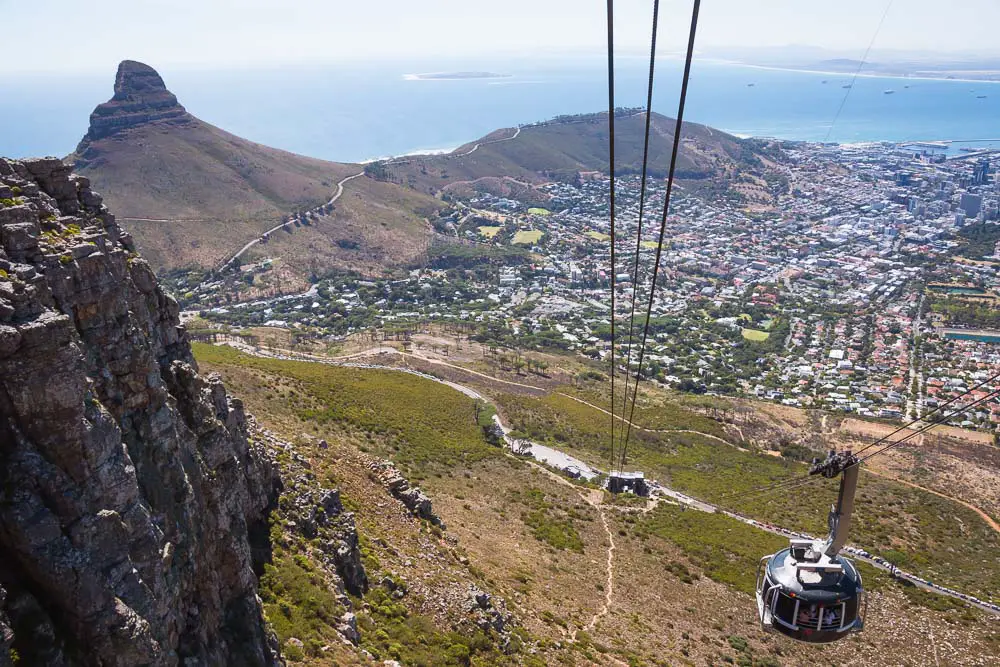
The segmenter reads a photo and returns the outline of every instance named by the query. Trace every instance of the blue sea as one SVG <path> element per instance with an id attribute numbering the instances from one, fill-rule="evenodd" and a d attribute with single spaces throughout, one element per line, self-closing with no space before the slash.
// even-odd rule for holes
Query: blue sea
<path id="1" fill-rule="evenodd" d="M 412 152 L 450 149 L 499 128 L 541 120 L 557 115 L 598 111 L 607 108 L 606 62 L 598 57 L 570 58 L 389 62 L 227 71 L 158 68 L 168 86 L 191 113 L 233 133 L 261 143 L 312 156 L 341 161 L 357 161 Z M 861 77 L 847 90 L 851 75 L 790 71 L 697 60 L 693 68 L 686 118 L 737 134 L 819 141 L 1000 140 L 1000 83 Z M 0 76 L 0 156 L 64 155 L 72 151 L 86 130 L 91 109 L 111 96 L 114 74 Z M 644 105 L 647 61 L 638 57 L 620 57 L 616 73 L 616 102 L 623 107 Z M 675 116 L 681 64 L 676 58 L 659 60 L 653 110 Z M 496 79 L 413 80 L 408 74 L 444 71 L 487 71 L 511 75 Z M 847 94 L 841 115 L 836 113 Z"/>

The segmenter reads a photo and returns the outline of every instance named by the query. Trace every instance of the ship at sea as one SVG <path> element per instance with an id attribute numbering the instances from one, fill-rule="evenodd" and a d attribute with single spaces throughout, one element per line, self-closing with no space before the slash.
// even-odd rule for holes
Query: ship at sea
<path id="1" fill-rule="evenodd" d="M 887 89 L 883 91 L 883 94 L 887 95 L 894 94 L 895 91 L 892 89 Z"/>

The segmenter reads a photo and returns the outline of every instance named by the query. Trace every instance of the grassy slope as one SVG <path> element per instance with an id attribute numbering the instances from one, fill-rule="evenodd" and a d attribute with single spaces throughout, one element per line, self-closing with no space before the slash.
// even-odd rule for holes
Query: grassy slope
<path id="1" fill-rule="evenodd" d="M 488 586 L 479 573 L 459 561 L 460 555 L 438 529 L 411 517 L 373 478 L 368 451 L 392 457 L 403 471 L 416 470 L 441 476 L 451 467 L 479 462 L 485 464 L 500 458 L 498 450 L 487 446 L 474 422 L 471 399 L 438 384 L 395 373 L 368 373 L 313 364 L 254 359 L 228 349 L 195 344 L 195 351 L 203 370 L 221 370 L 230 386 L 238 390 L 250 409 L 271 428 L 296 443 L 296 453 L 308 462 L 308 473 L 317 485 L 340 488 L 346 508 L 356 512 L 364 562 L 372 589 L 363 599 L 354 600 L 364 648 L 381 660 L 395 659 L 409 665 L 468 665 L 467 655 L 478 664 L 533 664 L 528 656 L 508 657 L 500 653 L 486 634 L 455 625 L 465 618 L 463 603 L 469 584 Z M 371 664 L 340 646 L 334 628 L 343 608 L 333 600 L 309 541 L 283 530 L 285 500 L 281 502 L 271 531 L 275 555 L 261 582 L 267 616 L 283 645 L 285 657 L 299 658 L 311 665 Z M 387 576 L 406 583 L 409 592 L 400 600 L 391 597 L 377 583 Z M 304 651 L 289 646 L 292 637 L 304 642 Z M 328 440 L 327 448 L 317 446 L 319 437 Z M 334 651 L 323 651 L 321 646 L 334 646 Z M 436 407 L 426 411 L 427 400 Z"/>
<path id="2" fill-rule="evenodd" d="M 297 450 L 308 458 L 318 479 L 340 486 L 349 505 L 356 510 L 371 572 L 394 571 L 413 583 L 425 575 L 433 577 L 432 591 L 471 575 L 505 599 L 538 647 L 536 656 L 515 655 L 513 660 L 539 664 L 608 664 L 622 659 L 638 665 L 719 664 L 792 665 L 810 663 L 903 665 L 933 651 L 929 634 L 949 643 L 949 660 L 964 665 L 1000 649 L 1000 634 L 977 614 L 934 597 L 903 589 L 865 569 L 867 587 L 876 592 L 870 605 L 868 630 L 860 638 L 820 650 L 760 633 L 748 594 L 759 555 L 780 545 L 783 540 L 724 517 L 662 507 L 648 514 L 628 514 L 628 508 L 605 510 L 616 541 L 613 609 L 592 630 L 579 630 L 576 643 L 567 641 L 568 630 L 585 627 L 604 599 L 606 538 L 597 511 L 572 490 L 527 465 L 498 455 L 474 436 L 469 398 L 414 376 L 247 358 L 232 351 L 199 345 L 195 352 L 205 370 L 218 370 L 258 417 L 287 437 L 305 431 L 331 440 L 327 451 L 305 443 Z M 384 492 L 372 486 L 364 467 L 354 464 L 360 448 L 395 458 L 430 494 L 468 566 L 434 564 L 422 571 L 424 548 L 410 526 L 388 521 Z M 437 616 L 412 593 L 404 599 L 405 613 L 374 594 L 361 618 L 365 645 L 384 657 L 397 654 L 415 664 L 456 664 L 443 657 L 456 641 L 447 618 Z M 664 426 L 711 429 L 714 422 L 687 411 L 648 405 L 642 417 Z M 290 588 L 305 577 L 288 553 L 275 562 Z M 588 438 L 590 418 L 560 404 L 577 436 Z M 504 658 L 481 647 L 472 664 L 498 664 Z M 312 604 L 303 592 L 299 605 Z"/>
<path id="3" fill-rule="evenodd" d="M 936 582 L 1000 601 L 1000 570 L 992 559 L 982 556 L 1000 549 L 1000 539 L 979 516 L 967 508 L 937 496 L 885 479 L 863 474 L 859 492 L 852 541 Z M 773 493 L 762 496 L 737 496 L 781 480 L 805 476 L 807 466 L 781 458 L 743 451 L 691 433 L 662 434 L 633 430 L 628 450 L 629 468 L 639 469 L 685 493 L 788 528 L 822 534 L 826 531 L 826 514 L 836 495 L 836 484 L 818 481 L 793 493 Z M 558 394 L 539 398 L 505 395 L 498 399 L 512 426 L 540 440 L 548 440 L 605 469 L 610 455 L 609 416 Z M 668 402 L 637 409 L 636 422 L 658 429 L 687 429 L 723 436 L 717 423 Z M 599 397 L 589 396 L 591 401 L 601 405 Z"/>
<path id="4" fill-rule="evenodd" d="M 278 223 L 283 215 L 298 209 L 313 207 L 330 199 L 339 180 L 360 170 L 359 166 L 314 159 L 250 142 L 194 118 L 184 124 L 154 123 L 91 143 L 77 160 L 77 171 L 89 177 L 127 230 L 133 233 L 143 254 L 157 269 L 190 266 L 215 267 L 242 245 Z M 288 265 L 301 269 L 338 267 L 372 272 L 410 262 L 426 249 L 431 233 L 423 218 L 441 205 L 437 201 L 393 184 L 357 179 L 349 184 L 333 215 L 320 219 L 313 228 L 301 228 L 289 236 L 279 234 L 259 254 L 285 259 Z M 167 219 L 171 222 L 140 221 L 129 218 Z M 336 241 L 348 241 L 347 248 L 339 247 Z"/>
<path id="5" fill-rule="evenodd" d="M 379 275 L 416 260 L 426 252 L 430 244 L 432 232 L 425 218 L 443 205 L 441 201 L 407 188 L 366 178 L 358 178 L 348 183 L 332 214 L 320 218 L 307 226 L 299 226 L 289 233 L 281 232 L 274 234 L 266 245 L 257 245 L 246 255 L 249 261 L 262 257 L 282 257 L 292 266 L 325 268 L 334 267 L 361 272 L 366 275 Z"/>
<path id="6" fill-rule="evenodd" d="M 274 223 L 283 214 L 300 207 L 314 206 L 328 199 L 338 179 L 355 171 L 354 167 L 301 156 L 250 142 L 194 118 L 184 124 L 152 123 L 89 144 L 77 162 L 77 171 L 89 177 L 112 211 L 121 218 L 126 228 L 133 232 L 145 256 L 158 267 L 180 266 L 190 262 L 213 264 L 224 257 L 236 240 L 249 240 Z M 212 222 L 130 222 L 127 217 L 178 220 L 208 220 Z"/>
<path id="7" fill-rule="evenodd" d="M 475 146 L 473 142 L 456 150 L 452 155 L 430 158 L 390 167 L 391 173 L 400 181 L 426 192 L 435 192 L 446 184 L 494 176 L 508 176 L 527 182 L 540 182 L 552 179 L 547 174 L 565 177 L 578 171 L 607 171 L 608 127 L 604 116 L 598 116 L 591 122 L 556 123 L 522 128 L 520 135 L 514 140 L 482 145 L 474 153 L 458 158 Z M 733 165 L 732 156 L 740 154 L 740 141 L 731 135 L 698 124 L 685 124 L 682 136 L 684 140 L 678 162 L 678 174 L 681 178 L 726 171 Z M 642 115 L 616 119 L 616 158 L 619 171 L 640 169 L 645 121 Z M 668 167 L 673 135 L 673 120 L 654 113 L 651 133 L 649 166 L 654 174 L 665 174 Z M 495 133 L 483 139 L 495 137 Z"/>

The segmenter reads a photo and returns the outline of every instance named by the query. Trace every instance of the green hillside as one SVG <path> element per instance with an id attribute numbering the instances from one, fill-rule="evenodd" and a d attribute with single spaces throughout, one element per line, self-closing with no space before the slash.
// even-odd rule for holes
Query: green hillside
<path id="1" fill-rule="evenodd" d="M 581 172 L 608 172 L 609 133 L 606 113 L 558 117 L 542 123 L 494 132 L 447 155 L 413 159 L 385 165 L 389 179 L 427 192 L 450 191 L 470 186 L 495 190 L 493 179 L 533 184 L 554 180 L 570 180 Z M 677 167 L 678 179 L 699 181 L 732 178 L 743 172 L 763 176 L 771 160 L 777 158 L 758 140 L 744 140 L 700 124 L 684 123 Z M 645 113 L 627 110 L 616 116 L 616 171 L 620 176 L 641 170 L 645 125 Z M 663 178 L 667 175 L 673 143 L 674 119 L 654 113 L 652 118 L 649 153 L 649 173 L 654 178 Z"/>

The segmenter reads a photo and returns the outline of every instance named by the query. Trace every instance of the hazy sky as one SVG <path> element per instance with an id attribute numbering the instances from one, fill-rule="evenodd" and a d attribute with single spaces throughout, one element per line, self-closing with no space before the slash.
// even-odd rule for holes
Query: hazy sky
<path id="1" fill-rule="evenodd" d="M 6 18 L 0 72 L 109 70 L 126 57 L 158 66 L 226 67 L 318 61 L 456 57 L 497 53 L 602 49 L 605 43 L 605 3 L 597 0 L 0 0 L 0 15 Z M 804 45 L 836 49 L 859 58 L 872 36 L 887 0 L 703 0 L 698 48 Z M 1000 0 L 895 0 L 874 48 L 991 54 L 1000 50 L 996 36 L 1000 20 Z M 616 39 L 623 51 L 647 49 L 651 1 L 616 0 Z M 689 18 L 690 0 L 661 0 L 661 41 L 665 50 L 681 48 Z"/>

